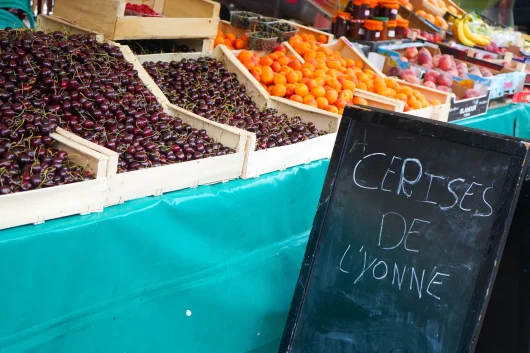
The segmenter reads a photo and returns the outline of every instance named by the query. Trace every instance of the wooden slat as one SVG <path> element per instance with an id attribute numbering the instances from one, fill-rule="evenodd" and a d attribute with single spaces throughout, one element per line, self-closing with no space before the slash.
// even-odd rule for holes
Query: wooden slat
<path id="1" fill-rule="evenodd" d="M 73 23 L 100 33 L 103 33 L 105 37 L 112 38 L 118 16 L 123 15 L 123 11 L 119 12 L 122 6 L 124 9 L 125 4 L 119 0 L 92 0 L 88 1 L 70 0 L 55 0 L 54 9 L 54 15 Z"/>
<path id="2" fill-rule="evenodd" d="M 145 17 L 125 16 L 117 19 L 115 31 L 112 40 L 141 39 L 162 39 L 185 38 L 205 38 L 215 36 L 217 29 L 219 20 L 214 18 L 173 18 L 169 17 L 163 18 L 153 18 Z"/>
<path id="3" fill-rule="evenodd" d="M 64 20 L 55 16 L 45 15 L 38 15 L 37 20 L 36 29 L 46 32 L 60 31 L 69 34 L 76 34 L 89 35 L 94 38 L 101 42 L 102 42 L 104 38 L 103 34 L 99 33 Z"/>
<path id="4" fill-rule="evenodd" d="M 216 2 L 205 0 L 168 0 L 165 2 L 163 14 L 166 16 L 184 18 L 208 18 L 219 19 L 220 8 L 220 4 Z M 192 30 L 196 30 L 199 28 L 192 28 Z"/>

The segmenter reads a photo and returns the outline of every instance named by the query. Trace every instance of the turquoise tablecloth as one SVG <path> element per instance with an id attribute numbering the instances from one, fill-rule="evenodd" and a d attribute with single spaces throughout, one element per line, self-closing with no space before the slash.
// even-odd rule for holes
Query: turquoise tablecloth
<path id="1" fill-rule="evenodd" d="M 276 353 L 328 163 L 321 161 L 246 181 L 240 180 L 143 199 L 106 209 L 103 213 L 72 217 L 0 232 L 0 267 L 2 274 L 0 285 L 0 352 L 65 353 L 166 353 Z M 512 135 L 530 136 L 530 115 L 524 105 L 492 110 L 487 116 L 464 120 L 460 124 Z"/>

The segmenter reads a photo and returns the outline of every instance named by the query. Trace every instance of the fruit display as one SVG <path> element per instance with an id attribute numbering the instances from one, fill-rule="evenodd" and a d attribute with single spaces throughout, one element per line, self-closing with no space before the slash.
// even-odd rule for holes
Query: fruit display
<path id="1" fill-rule="evenodd" d="M 486 47 L 491 44 L 491 40 L 488 36 L 480 34 L 474 32 L 470 29 L 469 24 L 472 20 L 469 14 L 463 17 L 463 18 L 454 20 L 453 25 L 452 32 L 454 37 L 460 41 L 463 45 L 471 47 L 477 46 Z"/>
<path id="2" fill-rule="evenodd" d="M 272 33 L 266 32 L 251 32 L 248 36 L 248 43 L 247 47 L 251 50 L 262 51 L 272 51 L 278 43 L 278 36 Z"/>
<path id="3" fill-rule="evenodd" d="M 281 42 L 287 41 L 292 37 L 298 32 L 297 28 L 287 23 L 283 22 L 272 22 L 267 24 L 268 33 L 269 32 L 273 34 L 273 35 L 278 37 L 278 41 Z"/>
<path id="4" fill-rule="evenodd" d="M 145 4 L 140 4 L 142 5 L 127 3 L 125 9 L 125 16 L 131 16 L 152 17 L 162 17 L 162 15 L 153 10 L 149 5 Z"/>
<path id="5" fill-rule="evenodd" d="M 260 17 L 260 15 L 252 12 L 244 11 L 232 11 L 230 14 L 230 24 L 234 27 L 244 29 L 251 30 L 251 23 L 259 17 Z"/>
<path id="6" fill-rule="evenodd" d="M 521 32 L 515 31 L 510 29 L 494 27 L 487 24 L 477 15 L 473 13 L 471 13 L 466 16 L 466 23 L 471 33 L 485 38 L 491 42 L 495 42 L 498 47 L 508 47 L 512 45 L 517 45 L 521 39 L 522 35 Z M 473 41 L 473 38 L 467 36 L 467 39 Z M 460 33 L 459 36 L 457 39 L 460 39 Z M 478 42 L 477 45 L 481 45 Z"/>
<path id="7" fill-rule="evenodd" d="M 94 178 L 92 173 L 77 165 L 70 159 L 67 152 L 58 150 L 53 147 L 54 140 L 50 135 L 62 121 L 59 113 L 62 103 L 71 106 L 70 102 L 62 101 L 63 96 L 60 92 L 69 84 L 69 80 L 64 80 L 67 74 L 61 65 L 71 53 L 73 49 L 68 43 L 54 40 L 46 35 L 25 31 L 6 30 L 0 32 L 0 45 L 2 52 L 0 56 L 0 98 L 2 102 L 0 113 L 0 195 L 77 182 Z M 61 52 L 61 61 L 55 54 Z M 49 45 L 54 41 L 56 45 Z"/>
<path id="8" fill-rule="evenodd" d="M 126 45 L 137 55 L 155 54 L 162 53 L 184 53 L 193 52 L 193 49 L 192 49 L 186 45 L 179 44 L 175 41 L 171 40 L 157 39 L 151 40 L 130 40 L 116 41 L 122 45 Z"/>
<path id="9" fill-rule="evenodd" d="M 290 39 L 289 43 L 300 56 L 304 59 L 303 63 L 294 56 L 287 56 L 279 51 L 260 57 L 255 53 L 247 51 L 240 52 L 238 58 L 260 84 L 273 96 L 282 97 L 336 114 L 342 114 L 345 105 L 354 103 L 354 93 L 357 88 L 391 98 L 397 98 L 406 102 L 406 110 L 418 109 L 441 103 L 437 101 L 429 101 L 422 93 L 409 87 L 401 86 L 396 80 L 379 77 L 371 68 L 366 68 L 363 61 L 346 58 L 342 58 L 341 54 L 310 40 L 307 36 L 296 35 Z"/>
<path id="10" fill-rule="evenodd" d="M 231 50 L 235 50 L 246 49 L 248 44 L 248 36 L 244 35 L 238 38 L 234 34 L 230 33 L 225 33 L 218 29 L 217 31 L 217 35 L 214 41 L 214 48 L 222 44 Z"/>
<path id="11" fill-rule="evenodd" d="M 416 34 L 416 38 L 424 39 L 424 40 L 435 43 L 440 43 L 444 40 L 443 39 L 440 35 L 436 33 L 432 33 L 418 29 L 412 28 L 414 29 L 409 29 L 410 32 L 415 32 Z"/>
<path id="12" fill-rule="evenodd" d="M 53 132 L 59 126 L 85 139 L 119 153 L 118 172 L 123 172 L 158 166 L 234 152 L 217 144 L 203 131 L 199 131 L 164 112 L 154 96 L 145 86 L 130 63 L 123 58 L 120 47 L 100 43 L 88 36 L 74 35 L 67 36 L 59 31 L 50 35 L 40 32 L 34 33 L 26 31 L 6 31 L 2 40 L 2 55 L 4 80 L 0 94 L 9 115 L 15 116 L 29 112 L 34 116 L 46 115 L 46 123 L 42 125 L 46 131 Z M 17 118 L 16 126 L 22 124 Z M 190 146 L 190 140 L 196 142 Z"/>
<path id="13" fill-rule="evenodd" d="M 239 128 L 256 134 L 257 139 L 256 150 L 260 150 L 293 144 L 325 135 L 326 131 L 318 130 L 312 122 L 303 122 L 300 117 L 289 117 L 285 114 L 280 114 L 273 109 L 260 109 L 248 94 L 244 85 L 240 84 L 235 74 L 228 71 L 221 62 L 209 57 L 202 57 L 197 59 L 184 59 L 180 61 L 160 62 L 145 61 L 142 65 L 172 103 L 207 119 Z"/>
<path id="14" fill-rule="evenodd" d="M 437 15 L 433 15 L 429 13 L 427 13 L 423 10 L 419 10 L 414 13 L 419 16 L 433 24 L 439 28 L 443 30 L 448 30 L 449 26 L 446 20 L 441 16 Z"/>

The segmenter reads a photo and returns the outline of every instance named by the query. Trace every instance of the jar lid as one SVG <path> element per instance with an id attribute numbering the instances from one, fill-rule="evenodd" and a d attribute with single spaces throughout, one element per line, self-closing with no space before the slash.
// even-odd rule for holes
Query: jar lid
<path id="1" fill-rule="evenodd" d="M 379 1 L 377 0 L 373 1 L 370 1 L 370 5 L 369 3 L 370 8 L 375 8 L 377 5 L 378 7 Z"/>
<path id="2" fill-rule="evenodd" d="M 409 21 L 407 20 L 398 18 L 396 21 L 397 21 L 397 25 L 401 27 L 408 27 L 409 23 Z"/>
<path id="3" fill-rule="evenodd" d="M 387 26 L 390 27 L 396 27 L 397 25 L 397 21 L 395 20 L 390 20 L 387 22 Z"/>
<path id="4" fill-rule="evenodd" d="M 360 6 L 364 4 L 364 0 L 354 0 L 353 4 L 356 6 Z"/>
<path id="5" fill-rule="evenodd" d="M 373 17 L 373 20 L 384 22 L 389 20 L 389 18 L 387 17 Z"/>

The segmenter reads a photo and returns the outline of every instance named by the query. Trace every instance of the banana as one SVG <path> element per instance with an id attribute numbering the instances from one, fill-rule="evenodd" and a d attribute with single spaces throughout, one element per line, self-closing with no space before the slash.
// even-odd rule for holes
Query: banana
<path id="1" fill-rule="evenodd" d="M 459 21 L 458 20 L 457 27 L 458 38 L 461 43 L 466 46 L 473 47 L 475 46 L 475 43 L 466 37 L 464 30 L 465 20 L 466 19 L 463 19 Z"/>
<path id="2" fill-rule="evenodd" d="M 463 24 L 463 29 L 465 37 L 470 41 L 473 42 L 478 45 L 484 47 L 490 44 L 490 41 L 480 35 L 478 35 L 472 32 L 469 27 L 468 23 L 469 21 L 469 17 L 467 16 L 462 20 Z"/>

